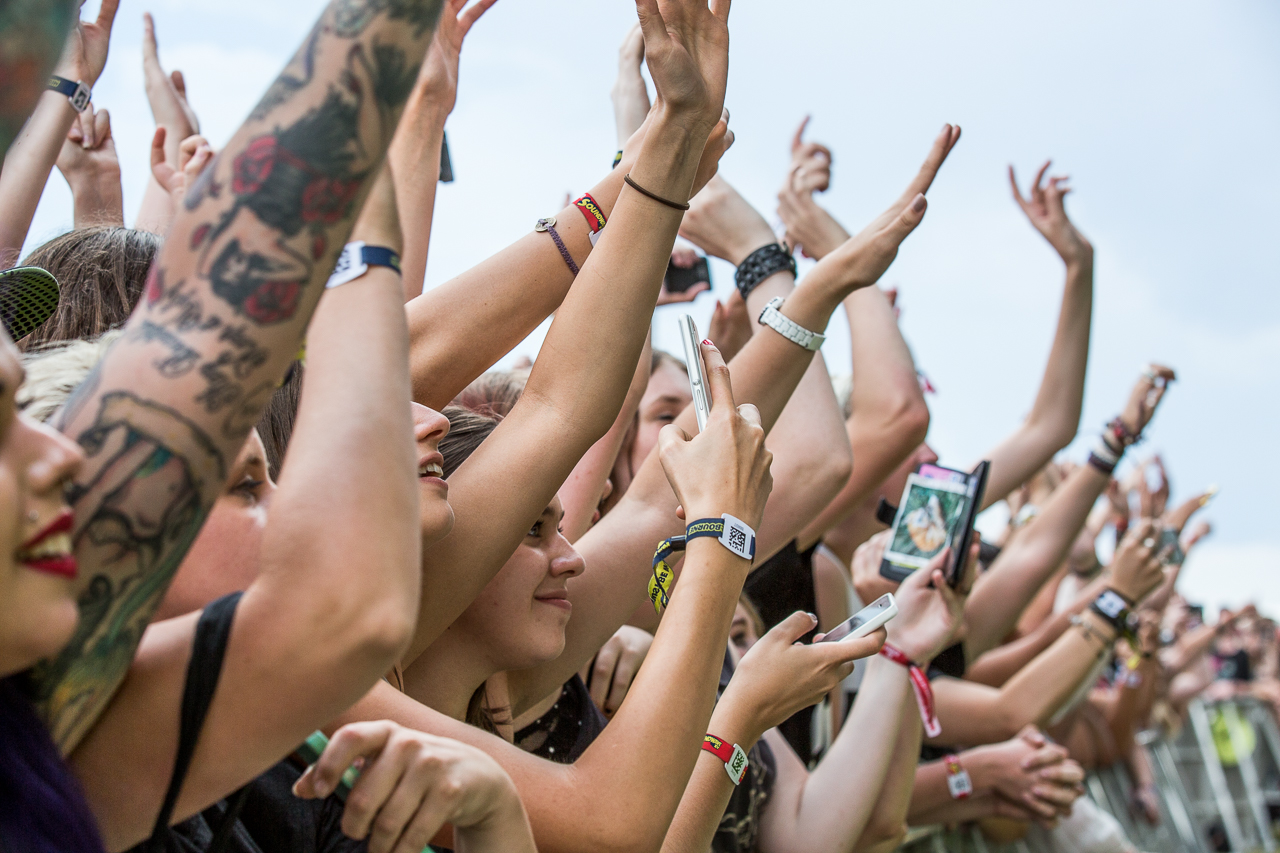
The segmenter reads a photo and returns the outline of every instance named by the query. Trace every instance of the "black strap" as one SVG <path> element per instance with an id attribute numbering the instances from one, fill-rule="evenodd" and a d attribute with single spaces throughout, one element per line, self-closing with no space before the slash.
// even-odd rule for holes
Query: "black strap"
<path id="1" fill-rule="evenodd" d="M 235 611 L 241 596 L 239 591 L 219 599 L 207 606 L 202 613 L 195 630 L 190 661 L 187 670 L 181 709 L 179 743 L 174 767 L 168 789 L 151 837 L 143 849 L 151 853 L 158 853 L 163 850 L 174 808 L 190 765 L 199 736 L 219 679 Z"/>

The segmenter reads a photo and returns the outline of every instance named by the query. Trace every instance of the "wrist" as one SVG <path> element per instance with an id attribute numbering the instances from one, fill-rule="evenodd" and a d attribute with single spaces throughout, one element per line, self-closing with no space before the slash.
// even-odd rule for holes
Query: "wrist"
<path id="1" fill-rule="evenodd" d="M 735 266 L 739 266 L 754 252 L 764 247 L 778 242 L 778 238 L 768 227 L 766 223 L 761 220 L 758 228 L 750 229 L 739 237 L 734 246 L 729 247 L 729 256 L 724 258 Z"/>
<path id="2" fill-rule="evenodd" d="M 994 752 L 994 748 L 989 745 L 968 750 L 959 755 L 963 765 L 970 775 L 975 793 L 986 793 L 995 790 L 998 776 Z"/>
<path id="3" fill-rule="evenodd" d="M 709 724 L 708 732 L 729 742 L 738 744 L 744 750 L 750 750 L 763 736 L 770 726 L 763 716 L 759 703 L 751 701 L 743 689 L 734 690 L 732 682 L 717 703 Z"/>

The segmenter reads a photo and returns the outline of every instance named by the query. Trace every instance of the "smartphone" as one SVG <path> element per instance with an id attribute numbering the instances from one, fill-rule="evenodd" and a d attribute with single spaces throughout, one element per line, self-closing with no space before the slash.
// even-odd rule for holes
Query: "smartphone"
<path id="1" fill-rule="evenodd" d="M 820 642 L 832 642 L 863 637 L 879 629 L 898 614 L 898 608 L 892 593 L 887 593 L 826 634 Z"/>
<path id="2" fill-rule="evenodd" d="M 442 136 L 442 144 L 440 166 L 438 180 L 441 183 L 450 183 L 454 182 L 454 177 L 453 172 L 447 139 L 447 133 Z"/>
<path id="3" fill-rule="evenodd" d="M 293 752 L 305 765 L 310 766 L 318 761 L 328 744 L 328 738 L 320 731 L 316 731 Z M 345 771 L 333 793 L 336 797 L 345 802 L 347 797 L 360 773 L 356 767 L 352 766 Z"/>
<path id="4" fill-rule="evenodd" d="M 1180 544 L 1178 531 L 1172 528 L 1164 528 L 1160 534 L 1157 550 L 1158 554 L 1164 553 L 1163 562 L 1166 565 L 1181 565 L 1185 559 L 1185 554 Z"/>
<path id="5" fill-rule="evenodd" d="M 984 460 L 970 473 L 926 464 L 908 477 L 905 491 L 891 524 L 892 533 L 881 563 L 880 575 L 896 582 L 904 581 L 914 571 L 925 566 L 945 548 L 951 548 L 950 564 L 944 571 L 947 583 L 954 589 L 959 585 L 974 535 L 974 522 L 983 501 L 990 463 Z"/>
<path id="6" fill-rule="evenodd" d="M 705 256 L 699 256 L 694 265 L 688 268 L 678 266 L 670 260 L 663 285 L 668 293 L 684 293 L 699 283 L 704 282 L 710 284 L 711 280 L 708 261 Z"/>
<path id="7" fill-rule="evenodd" d="M 704 430 L 711 407 L 711 401 L 705 365 L 700 345 L 701 341 L 696 325 L 691 315 L 685 314 L 678 320 L 681 338 L 684 349 L 685 361 L 690 383 L 699 433 Z"/>

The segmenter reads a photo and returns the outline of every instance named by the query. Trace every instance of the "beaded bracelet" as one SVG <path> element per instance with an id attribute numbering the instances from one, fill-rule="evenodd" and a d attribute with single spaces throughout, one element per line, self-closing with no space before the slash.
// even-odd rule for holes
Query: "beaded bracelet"
<path id="1" fill-rule="evenodd" d="M 789 270 L 794 276 L 796 272 L 796 263 L 793 255 L 781 244 L 772 243 L 755 250 L 739 265 L 735 274 L 735 283 L 744 301 L 757 286 L 767 278 L 783 270 Z"/>

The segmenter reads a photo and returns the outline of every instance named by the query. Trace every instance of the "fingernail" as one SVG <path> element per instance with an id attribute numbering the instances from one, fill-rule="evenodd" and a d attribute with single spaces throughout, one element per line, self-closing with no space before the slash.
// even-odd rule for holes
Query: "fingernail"
<path id="1" fill-rule="evenodd" d="M 912 205 L 913 210 L 916 212 L 922 212 L 926 206 L 926 201 L 923 194 L 918 194 Z"/>
<path id="2" fill-rule="evenodd" d="M 715 346 L 713 342 L 708 339 L 703 339 L 702 344 L 709 347 L 713 347 Z"/>
<path id="3" fill-rule="evenodd" d="M 818 623 L 818 618 L 813 612 L 808 612 L 807 614 L 814 623 Z"/>

